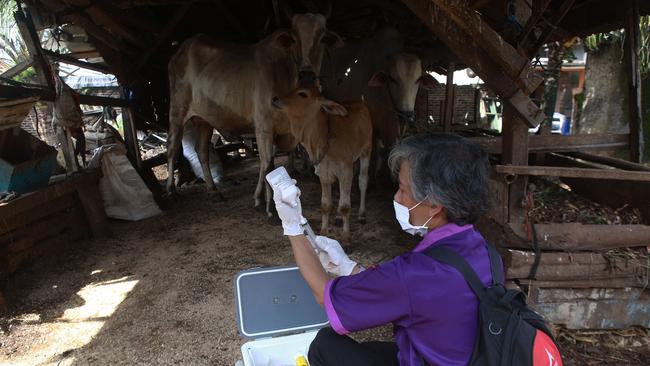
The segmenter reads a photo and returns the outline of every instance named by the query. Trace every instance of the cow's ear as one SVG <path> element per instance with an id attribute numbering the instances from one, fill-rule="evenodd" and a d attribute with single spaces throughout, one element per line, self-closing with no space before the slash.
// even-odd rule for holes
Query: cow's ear
<path id="1" fill-rule="evenodd" d="M 343 106 L 333 101 L 325 99 L 324 98 L 321 102 L 321 106 L 322 110 L 329 114 L 333 115 L 342 116 L 346 116 L 349 114 L 348 113 L 347 109 Z"/>
<path id="2" fill-rule="evenodd" d="M 329 49 L 334 49 L 342 47 L 344 45 L 344 41 L 342 39 L 338 34 L 334 32 L 328 31 L 322 38 L 321 42 L 325 44 Z"/>
<path id="3" fill-rule="evenodd" d="M 435 88 L 440 85 L 437 80 L 427 73 L 425 73 L 418 79 L 418 83 L 420 87 L 426 90 L 431 90 Z"/>
<path id="4" fill-rule="evenodd" d="M 288 31 L 279 31 L 274 34 L 273 43 L 276 47 L 286 49 L 290 48 L 296 41 L 292 34 Z"/>
<path id="5" fill-rule="evenodd" d="M 368 83 L 368 86 L 375 87 L 379 87 L 383 86 L 388 82 L 390 78 L 386 73 L 382 71 L 378 71 L 372 76 Z"/>

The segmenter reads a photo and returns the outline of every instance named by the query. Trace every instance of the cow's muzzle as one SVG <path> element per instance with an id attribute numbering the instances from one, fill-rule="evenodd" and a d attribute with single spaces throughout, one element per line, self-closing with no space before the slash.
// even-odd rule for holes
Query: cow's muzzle
<path id="1" fill-rule="evenodd" d="M 313 71 L 300 71 L 298 75 L 298 81 L 299 87 L 304 88 L 311 88 L 315 86 L 316 86 L 317 76 Z"/>

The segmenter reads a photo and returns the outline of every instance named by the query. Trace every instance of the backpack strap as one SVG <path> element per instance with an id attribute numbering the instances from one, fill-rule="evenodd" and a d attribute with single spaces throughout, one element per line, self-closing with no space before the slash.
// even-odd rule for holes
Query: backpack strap
<path id="1" fill-rule="evenodd" d="M 465 259 L 453 250 L 443 246 L 434 246 L 424 251 L 425 254 L 438 261 L 444 263 L 453 267 L 461 273 L 466 281 L 477 297 L 482 301 L 485 296 L 485 287 L 474 270 L 470 266 Z"/>
<path id="2" fill-rule="evenodd" d="M 499 284 L 504 285 L 505 282 L 504 277 L 502 261 L 500 255 L 494 246 L 487 242 L 487 248 L 490 261 L 491 272 L 492 278 L 492 284 Z"/>

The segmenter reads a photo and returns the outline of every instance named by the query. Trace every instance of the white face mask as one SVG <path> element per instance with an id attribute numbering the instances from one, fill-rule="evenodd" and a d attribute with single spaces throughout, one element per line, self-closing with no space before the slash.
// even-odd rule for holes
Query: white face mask
<path id="1" fill-rule="evenodd" d="M 428 231 L 427 225 L 432 218 L 431 216 L 424 224 L 419 226 L 415 226 L 410 223 L 410 211 L 420 205 L 424 200 L 419 202 L 410 209 L 394 200 L 394 204 L 395 216 L 401 227 L 404 231 L 412 235 L 418 235 L 423 237 Z"/>

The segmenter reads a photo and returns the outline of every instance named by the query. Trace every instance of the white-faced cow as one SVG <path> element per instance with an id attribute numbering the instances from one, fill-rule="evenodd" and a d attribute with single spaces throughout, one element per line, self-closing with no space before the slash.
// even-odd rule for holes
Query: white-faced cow
<path id="1" fill-rule="evenodd" d="M 424 72 L 421 61 L 416 55 L 403 52 L 404 47 L 403 40 L 398 31 L 392 28 L 382 28 L 371 38 L 355 44 L 350 43 L 336 51 L 331 59 L 327 59 L 323 69 L 326 82 L 323 83 L 323 94 L 335 100 L 364 100 L 371 112 L 374 132 L 376 149 L 382 146 L 390 148 L 402 136 L 408 125 L 414 123 L 414 110 L 416 97 L 419 87 L 431 88 L 438 84 L 433 77 Z"/>
<path id="2" fill-rule="evenodd" d="M 174 159 L 178 152 L 184 124 L 191 120 L 197 121 L 200 127 L 199 156 L 208 190 L 215 190 L 208 163 L 208 144 L 213 129 L 236 134 L 255 132 L 260 160 L 260 169 L 258 182 L 255 192 L 255 206 L 261 205 L 263 189 L 266 185 L 266 211 L 270 213 L 271 190 L 264 182 L 264 175 L 271 167 L 275 144 L 280 150 L 290 151 L 297 145 L 290 134 L 288 122 L 285 116 L 271 106 L 271 97 L 277 95 L 284 95 L 299 84 L 310 86 L 315 84 L 325 49 L 340 47 L 343 41 L 335 34 L 326 30 L 326 17 L 319 14 L 299 14 L 292 17 L 292 29 L 277 31 L 254 45 L 244 45 L 215 42 L 204 36 L 196 36 L 184 42 L 169 63 L 170 95 L 170 120 L 168 153 L 169 173 L 167 188 L 170 193 L 175 193 L 173 177 Z"/>
<path id="3" fill-rule="evenodd" d="M 368 171 L 372 146 L 372 124 L 369 110 L 363 102 L 337 103 L 323 97 L 317 88 L 304 89 L 300 88 L 283 97 L 273 97 L 273 106 L 287 115 L 293 136 L 303 145 L 315 167 L 315 173 L 319 178 L 322 190 L 321 202 L 322 218 L 321 235 L 328 235 L 329 215 L 332 209 L 332 184 L 338 179 L 340 196 L 338 210 L 343 220 L 343 243 L 349 242 L 350 236 L 349 220 L 351 207 L 351 192 L 353 176 L 353 164 L 360 159 L 359 185 L 360 197 L 359 220 L 365 220 L 365 204 L 368 181 Z"/>

